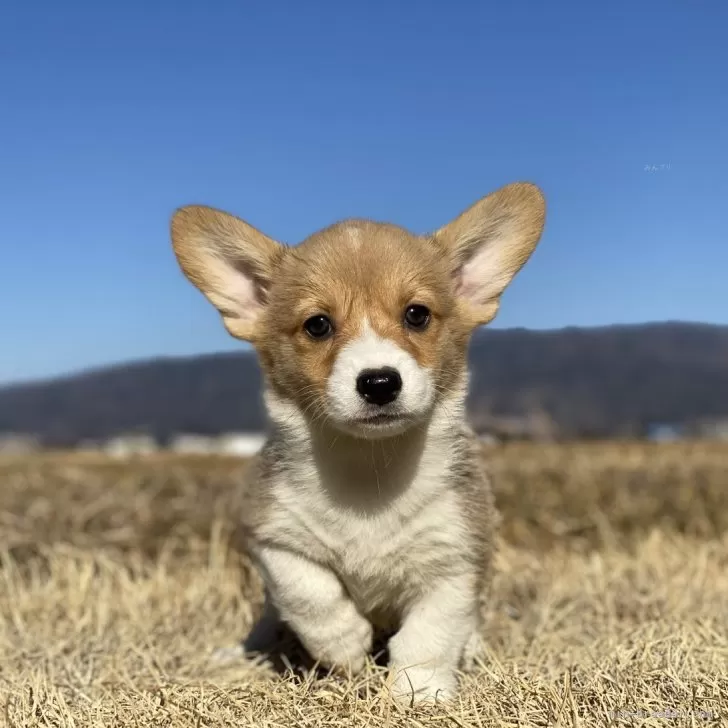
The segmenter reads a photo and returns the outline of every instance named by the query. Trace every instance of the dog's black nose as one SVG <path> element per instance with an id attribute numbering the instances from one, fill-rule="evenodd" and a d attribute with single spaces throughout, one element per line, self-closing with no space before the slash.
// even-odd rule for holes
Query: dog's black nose
<path id="1" fill-rule="evenodd" d="M 360 373 L 356 382 L 357 391 L 364 400 L 369 403 L 382 406 L 391 403 L 397 398 L 402 386 L 402 381 L 398 372 L 390 367 L 376 370 L 365 370 Z"/>

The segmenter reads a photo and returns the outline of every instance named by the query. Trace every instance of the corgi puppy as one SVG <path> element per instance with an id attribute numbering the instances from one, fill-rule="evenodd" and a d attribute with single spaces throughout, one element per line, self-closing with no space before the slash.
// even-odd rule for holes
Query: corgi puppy
<path id="1" fill-rule="evenodd" d="M 220 312 L 228 333 L 254 345 L 264 376 L 264 397 L 271 424 L 270 436 L 248 471 L 243 518 L 249 553 L 265 584 L 266 604 L 262 621 L 288 624 L 315 661 L 334 669 L 361 671 L 377 634 L 387 634 L 393 696 L 410 704 L 455 696 L 458 675 L 476 656 L 482 632 L 481 600 L 489 585 L 496 519 L 493 496 L 476 439 L 466 422 L 467 352 L 471 332 L 495 318 L 503 292 L 534 251 L 545 223 L 545 201 L 539 189 L 530 183 L 514 183 L 486 195 L 434 233 L 419 236 L 393 224 L 351 218 L 322 229 L 295 246 L 283 245 L 234 215 L 199 205 L 177 209 L 170 224 L 173 247 L 183 273 Z"/>

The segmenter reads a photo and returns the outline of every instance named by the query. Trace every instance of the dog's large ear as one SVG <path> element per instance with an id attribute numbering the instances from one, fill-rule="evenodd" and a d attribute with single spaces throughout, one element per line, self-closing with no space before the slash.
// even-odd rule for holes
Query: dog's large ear
<path id="1" fill-rule="evenodd" d="M 171 219 L 171 237 L 176 257 L 185 275 L 221 313 L 226 328 L 233 337 L 249 341 L 256 340 L 256 325 L 267 301 L 268 290 L 276 268 L 286 248 L 237 217 L 209 207 L 192 205 L 180 208 Z"/>
<path id="2" fill-rule="evenodd" d="M 473 327 L 490 322 L 496 315 L 502 293 L 531 255 L 542 233 L 545 217 L 545 200 L 538 187 L 529 183 L 514 183 L 501 188 L 479 200 L 448 224 L 437 231 L 433 236 L 450 257 L 456 293 Z"/>

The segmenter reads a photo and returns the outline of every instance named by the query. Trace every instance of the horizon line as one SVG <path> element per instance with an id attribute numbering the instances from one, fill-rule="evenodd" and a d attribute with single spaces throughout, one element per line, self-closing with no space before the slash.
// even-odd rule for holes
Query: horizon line
<path id="1" fill-rule="evenodd" d="M 0 392 L 34 386 L 66 381 L 77 377 L 97 374 L 119 368 L 148 365 L 161 362 L 180 361 L 209 357 L 246 355 L 255 356 L 255 351 L 250 343 L 240 342 L 241 350 L 214 350 L 188 354 L 161 354 L 144 357 L 116 360 L 49 375 L 21 380 L 11 380 L 0 383 Z M 494 334 L 502 334 L 510 332 L 523 332 L 531 334 L 544 335 L 569 331 L 599 331 L 611 329 L 634 329 L 648 327 L 684 326 L 719 329 L 728 329 L 728 324 L 675 319 L 638 322 L 602 324 L 590 326 L 578 325 L 570 325 L 542 328 L 519 326 L 512 326 L 500 328 L 484 326 L 475 330 L 472 337 Z"/>

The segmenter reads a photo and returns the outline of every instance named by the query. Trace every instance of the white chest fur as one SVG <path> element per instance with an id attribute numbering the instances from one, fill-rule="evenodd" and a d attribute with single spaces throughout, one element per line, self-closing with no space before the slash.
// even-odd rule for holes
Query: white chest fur
<path id="1" fill-rule="evenodd" d="M 451 448 L 447 438 L 432 437 L 432 433 L 391 442 L 359 443 L 349 448 L 345 443 L 323 450 L 315 445 L 307 454 L 300 452 L 289 460 L 290 466 L 270 484 L 274 502 L 265 529 L 266 539 L 327 567 L 337 575 L 360 610 L 376 620 L 389 621 L 433 579 L 456 568 L 462 557 L 467 535 L 461 506 L 450 482 Z"/>

